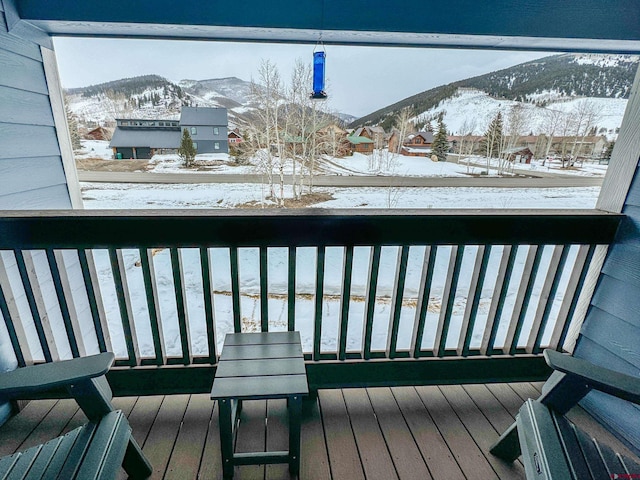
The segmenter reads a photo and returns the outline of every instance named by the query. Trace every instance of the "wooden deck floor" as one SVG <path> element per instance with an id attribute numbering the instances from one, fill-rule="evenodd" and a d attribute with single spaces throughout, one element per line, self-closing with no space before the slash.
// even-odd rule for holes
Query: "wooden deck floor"
<path id="1" fill-rule="evenodd" d="M 501 432 L 509 426 L 524 399 L 538 396 L 541 384 L 518 383 L 431 387 L 406 387 L 330 390 L 319 391 L 318 402 L 308 402 L 302 428 L 301 480 L 477 479 L 523 479 L 525 471 L 519 462 L 509 465 L 491 456 L 487 449 Z M 222 477 L 218 432 L 217 406 L 205 395 L 174 395 L 166 396 L 114 398 L 114 404 L 127 414 L 135 435 L 155 469 L 153 479 L 218 479 Z M 46 441 L 85 422 L 84 416 L 72 400 L 45 400 L 32 402 L 19 414 L 0 429 L 0 456 Z M 286 405 L 283 400 L 245 402 L 237 443 L 237 451 L 287 449 Z M 235 479 L 289 479 L 286 465 L 236 467 Z M 608 434 L 580 408 L 571 411 L 570 418 L 584 429 L 602 437 Z"/>

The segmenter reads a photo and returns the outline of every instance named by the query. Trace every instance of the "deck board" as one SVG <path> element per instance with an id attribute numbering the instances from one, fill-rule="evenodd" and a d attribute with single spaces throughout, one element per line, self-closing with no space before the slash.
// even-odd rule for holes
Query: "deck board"
<path id="1" fill-rule="evenodd" d="M 340 478 L 354 480 L 364 480 L 365 478 L 352 430 L 341 390 L 324 390 L 319 392 L 319 398 L 331 468 L 332 478 Z"/>
<path id="2" fill-rule="evenodd" d="M 390 388 L 368 388 L 369 397 L 379 424 L 381 428 L 399 478 L 410 480 L 428 480 L 432 478 L 419 450 L 404 419 Z"/>
<path id="3" fill-rule="evenodd" d="M 189 401 L 184 418 L 177 437 L 164 478 L 168 480 L 188 480 L 197 478 L 208 429 L 211 418 L 214 403 L 210 400 L 209 395 L 203 394 L 199 395 L 192 395 Z"/>
<path id="4" fill-rule="evenodd" d="M 10 454 L 19 449 L 24 441 L 39 424 L 55 405 L 57 400 L 43 400 L 36 402 L 31 402 L 21 411 L 20 415 L 11 418 L 7 423 L 0 431 L 0 455 L 3 456 Z"/>
<path id="5" fill-rule="evenodd" d="M 427 387 L 415 387 L 430 413 L 467 479 L 488 480 L 498 478 L 485 457 L 463 424 L 457 416 L 438 387 L 431 386 Z"/>
<path id="6" fill-rule="evenodd" d="M 344 398 L 351 423 L 360 457 L 366 478 L 374 480 L 392 480 L 398 477 L 382 433 L 365 389 L 348 389 L 343 391 Z"/>
<path id="7" fill-rule="evenodd" d="M 325 431 L 321 417 L 319 404 L 316 400 L 315 402 L 305 402 L 303 405 L 303 415 L 301 429 L 301 462 L 300 478 L 310 480 L 331 480 L 331 475 L 328 454 L 325 438 Z"/>
<path id="8" fill-rule="evenodd" d="M 491 446 L 498 440 L 499 436 L 502 432 L 495 429 L 489 421 L 483 414 L 462 386 L 457 385 L 453 385 L 441 390 L 447 400 L 485 457 L 487 461 L 500 478 L 516 478 L 524 476 L 524 467 L 516 461 L 512 464 L 507 464 L 488 453 Z"/>
<path id="9" fill-rule="evenodd" d="M 465 479 L 464 475 L 447 444 L 419 396 L 414 387 L 393 387 L 392 391 L 413 436 L 431 474 L 434 479 L 439 479 L 443 478 L 455 480 Z"/>
<path id="10" fill-rule="evenodd" d="M 189 395 L 170 395 L 163 398 L 162 404 L 159 409 L 152 426 L 142 448 L 144 453 L 147 457 L 154 469 L 151 478 L 162 478 L 168 465 L 171 454 L 174 448 L 174 444 L 189 401 Z"/>
<path id="11" fill-rule="evenodd" d="M 301 478 L 306 480 L 441 479 L 498 479 L 524 480 L 524 473 L 520 461 L 511 466 L 488 454 L 488 447 L 513 420 L 513 416 L 526 397 L 539 394 L 540 384 L 515 384 L 474 385 L 429 387 L 399 387 L 319 391 L 317 400 L 305 402 L 302 424 Z M 217 406 L 207 394 L 116 398 L 113 405 L 127 414 L 135 436 L 154 466 L 153 479 L 222 479 Z M 48 400 L 30 402 L 22 412 L 0 428 L 0 454 L 4 455 L 64 432 L 84 422 L 84 416 L 71 400 Z M 245 401 L 237 441 L 237 451 L 286 449 L 288 440 L 287 410 L 284 400 Z M 285 480 L 291 478 L 286 465 L 235 467 L 235 479 Z M 584 429 L 603 438 L 612 436 L 581 408 L 574 408 L 569 416 Z"/>

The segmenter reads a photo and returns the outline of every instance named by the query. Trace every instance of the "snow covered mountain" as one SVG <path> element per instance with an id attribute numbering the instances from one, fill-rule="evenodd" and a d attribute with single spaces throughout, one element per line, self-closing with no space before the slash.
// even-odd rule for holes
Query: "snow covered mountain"
<path id="1" fill-rule="evenodd" d="M 227 77 L 227 78 L 200 80 L 181 80 L 178 84 L 188 93 L 197 97 L 210 101 L 214 101 L 223 104 L 227 104 L 227 108 L 231 108 L 249 104 L 250 103 L 251 83 L 235 77 Z"/>
<path id="2" fill-rule="evenodd" d="M 588 98 L 602 107 L 602 118 L 597 127 L 609 130 L 619 126 L 640 59 L 637 55 L 618 55 L 562 54 L 543 58 L 498 71 L 434 88 L 410 97 L 354 121 L 350 126 L 381 125 L 387 130 L 394 125 L 398 114 L 403 108 L 408 107 L 414 119 L 432 120 L 442 111 L 445 116 L 444 121 L 450 131 L 458 134 L 464 119 L 473 119 L 477 125 L 476 134 L 484 131 L 490 118 L 501 108 L 519 102 L 531 117 L 531 129 L 534 133 L 545 108 L 569 111 L 573 101 L 579 98 Z"/>
<path id="3" fill-rule="evenodd" d="M 175 119 L 179 118 L 181 106 L 226 107 L 229 111 L 229 121 L 232 126 L 242 122 L 242 115 L 252 108 L 249 101 L 250 83 L 237 78 L 214 79 L 201 81 L 183 80 L 177 84 L 157 75 L 148 75 L 128 78 L 91 86 L 66 90 L 66 97 L 70 110 L 76 116 L 80 126 L 90 127 L 100 125 L 113 126 L 115 118 L 154 118 Z"/>

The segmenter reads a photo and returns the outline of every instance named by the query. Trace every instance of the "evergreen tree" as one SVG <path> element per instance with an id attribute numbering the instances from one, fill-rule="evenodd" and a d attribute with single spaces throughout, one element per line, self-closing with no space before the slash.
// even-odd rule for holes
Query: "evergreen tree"
<path id="1" fill-rule="evenodd" d="M 609 143 L 604 153 L 603 154 L 603 158 L 607 160 L 610 160 L 614 147 L 615 143 L 615 141 L 613 141 Z"/>
<path id="2" fill-rule="evenodd" d="M 432 146 L 432 151 L 437 157 L 439 161 L 446 161 L 447 155 L 449 148 L 449 144 L 447 140 L 447 132 L 446 127 L 443 120 L 443 116 L 444 115 L 440 114 L 437 121 L 438 128 L 436 133 L 434 139 Z"/>
<path id="3" fill-rule="evenodd" d="M 481 143 L 481 147 L 483 152 L 487 158 L 492 158 L 497 157 L 500 153 L 500 147 L 502 142 L 503 130 L 503 122 L 501 112 L 498 112 L 496 116 L 490 123 Z"/>
<path id="4" fill-rule="evenodd" d="M 184 161 L 186 167 L 191 167 L 194 161 L 197 151 L 194 145 L 190 134 L 187 128 L 185 128 L 182 134 L 181 143 L 178 152 L 179 157 Z"/>
<path id="5" fill-rule="evenodd" d="M 68 106 L 67 102 L 65 97 L 65 112 L 67 120 L 68 128 L 71 140 L 72 148 L 75 150 L 80 149 L 81 147 L 80 135 L 78 129 L 78 124 L 76 116 L 72 113 Z"/>

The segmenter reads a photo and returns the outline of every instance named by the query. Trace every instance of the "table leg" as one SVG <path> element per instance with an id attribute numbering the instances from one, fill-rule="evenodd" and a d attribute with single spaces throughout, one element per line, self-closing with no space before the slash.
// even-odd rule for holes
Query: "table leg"
<path id="1" fill-rule="evenodd" d="M 301 428 L 302 399 L 300 395 L 288 397 L 289 417 L 289 472 L 295 475 L 299 474 L 300 460 L 300 450 Z"/>
<path id="2" fill-rule="evenodd" d="M 223 471 L 223 475 L 225 479 L 231 479 L 234 473 L 233 454 L 234 456 L 233 437 L 233 424 L 231 403 L 231 399 L 222 399 L 218 401 L 219 411 L 219 418 L 220 438 L 222 455 Z"/>

